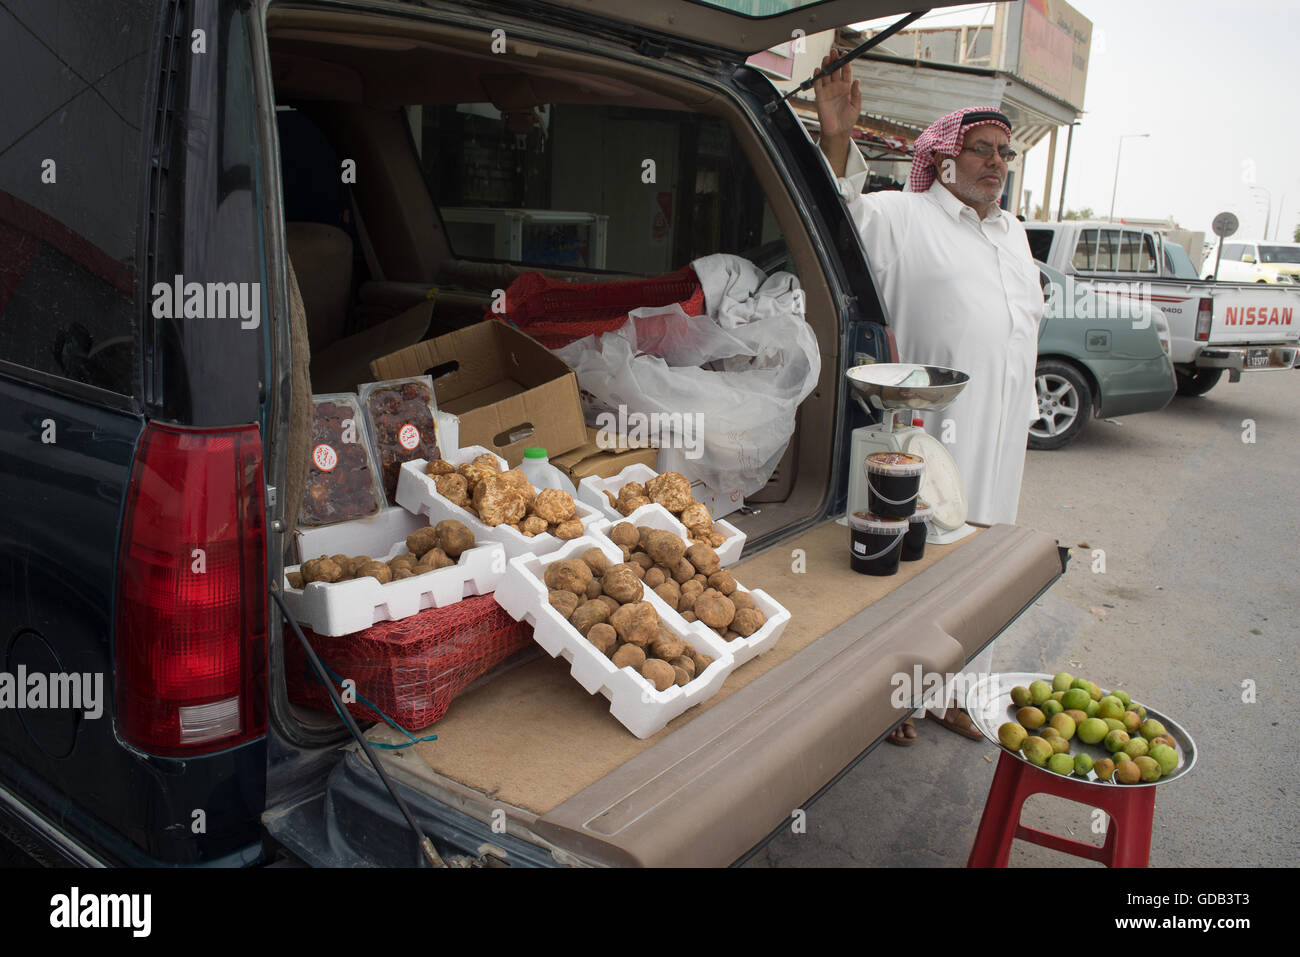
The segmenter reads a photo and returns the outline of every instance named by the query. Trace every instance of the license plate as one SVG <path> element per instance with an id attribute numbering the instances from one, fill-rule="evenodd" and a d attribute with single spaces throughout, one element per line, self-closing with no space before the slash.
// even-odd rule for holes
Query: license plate
<path id="1" fill-rule="evenodd" d="M 1257 350 L 1249 350 L 1246 357 L 1245 364 L 1246 368 L 1269 368 L 1271 356 L 1269 349 L 1259 349 Z"/>

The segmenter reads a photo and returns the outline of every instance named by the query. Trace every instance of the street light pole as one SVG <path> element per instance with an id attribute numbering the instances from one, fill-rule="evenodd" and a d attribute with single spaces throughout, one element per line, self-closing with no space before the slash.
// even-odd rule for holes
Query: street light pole
<path id="1" fill-rule="evenodd" d="M 1271 192 L 1268 188 L 1256 185 L 1249 188 L 1252 190 L 1258 190 L 1266 193 L 1266 222 L 1263 235 L 1266 241 L 1269 237 L 1269 230 L 1271 223 Z M 1281 214 L 1279 210 L 1279 218 Z"/>
<path id="2" fill-rule="evenodd" d="M 1117 152 L 1117 156 L 1111 206 L 1108 221 L 1113 222 L 1114 218 L 1113 216 L 1115 204 L 1120 163 L 1120 157 L 1122 153 L 1122 143 L 1125 138 L 1146 138 L 1150 136 L 1149 132 L 1141 134 L 1129 134 L 1121 135 Z"/>

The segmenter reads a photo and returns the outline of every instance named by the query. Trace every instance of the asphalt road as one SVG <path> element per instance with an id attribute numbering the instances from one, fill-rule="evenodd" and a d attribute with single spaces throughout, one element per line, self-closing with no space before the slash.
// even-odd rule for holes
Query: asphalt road
<path id="1" fill-rule="evenodd" d="M 1093 422 L 1064 450 L 1028 452 L 1018 523 L 1049 533 L 1075 550 L 1066 575 L 993 646 L 995 671 L 1074 672 L 1109 688 L 1119 687 L 1178 720 L 1192 735 L 1200 755 L 1190 775 L 1157 789 L 1151 865 L 1177 867 L 1293 866 L 1300 848 L 1300 750 L 1288 710 L 1300 679 L 1300 482 L 1300 371 L 1250 374 L 1234 385 L 1225 378 L 1203 398 L 1177 398 L 1162 412 Z M 970 741 L 925 720 L 913 748 L 880 745 L 806 812 L 806 832 L 776 837 L 748 866 L 965 866 L 994 770 L 998 749 L 990 743 Z M 1027 801 L 1022 823 L 1100 845 L 1088 807 L 1041 794 Z M 1019 841 L 1011 851 L 1011 866 L 1101 866 Z M 1105 551 L 1105 572 L 1093 572 L 1095 549 Z"/>

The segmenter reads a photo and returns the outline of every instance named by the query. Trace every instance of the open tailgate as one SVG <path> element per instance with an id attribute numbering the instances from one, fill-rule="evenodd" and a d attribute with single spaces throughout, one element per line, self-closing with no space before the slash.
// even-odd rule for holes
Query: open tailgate
<path id="1" fill-rule="evenodd" d="M 605 698 L 588 695 L 569 677 L 567 663 L 543 656 L 464 694 L 435 728 L 439 738 L 385 761 L 401 781 L 484 822 L 505 811 L 511 832 L 548 845 L 564 858 L 605 865 L 718 866 L 733 863 L 780 826 L 911 712 L 891 705 L 892 676 L 914 670 L 955 673 L 1063 573 L 1063 552 L 1050 536 L 1015 526 L 994 526 L 949 547 L 929 546 L 923 562 L 904 564 L 898 576 L 878 580 L 854 574 L 844 559 L 846 531 L 826 522 L 735 567 L 736 578 L 747 588 L 763 588 L 792 611 L 792 621 L 775 649 L 736 670 L 718 695 L 681 716 L 648 740 L 635 739 L 610 716 Z M 372 741 L 397 743 L 397 733 L 381 726 L 368 733 Z M 792 550 L 804 549 L 807 573 L 792 571 Z"/>

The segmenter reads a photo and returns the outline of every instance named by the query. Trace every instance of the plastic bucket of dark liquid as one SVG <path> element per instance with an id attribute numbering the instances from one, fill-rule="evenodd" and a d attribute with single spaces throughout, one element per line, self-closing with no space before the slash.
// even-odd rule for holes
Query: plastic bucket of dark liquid
<path id="1" fill-rule="evenodd" d="M 855 572 L 875 576 L 888 576 L 894 574 L 898 568 L 904 539 L 907 533 L 909 524 L 906 519 L 885 518 L 865 512 L 856 512 L 849 515 L 851 567 Z"/>
<path id="2" fill-rule="evenodd" d="M 929 529 L 932 512 L 931 506 L 919 499 L 916 509 L 909 518 L 909 529 L 904 539 L 901 557 L 901 561 L 916 561 L 922 559 L 924 555 L 926 540 Z"/>
<path id="3" fill-rule="evenodd" d="M 924 468 L 924 459 L 919 455 L 903 452 L 875 452 L 866 457 L 865 466 L 868 489 L 868 510 L 872 515 L 882 518 L 907 519 L 914 511 L 919 494 L 921 478 Z"/>

